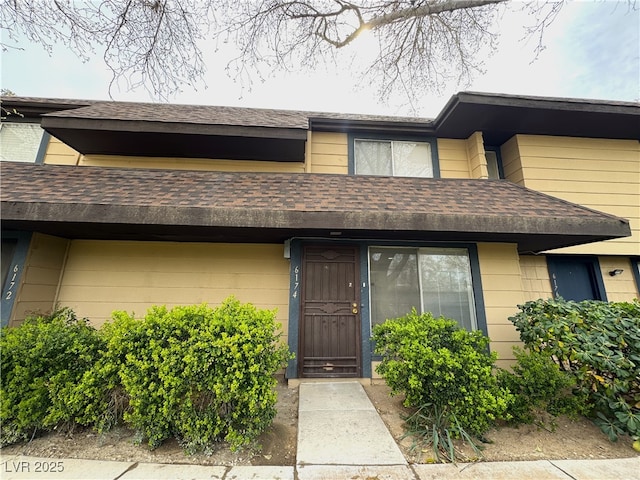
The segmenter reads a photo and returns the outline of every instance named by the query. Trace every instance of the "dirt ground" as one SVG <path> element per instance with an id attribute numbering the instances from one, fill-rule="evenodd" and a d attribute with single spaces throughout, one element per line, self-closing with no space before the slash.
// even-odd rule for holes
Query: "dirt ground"
<path id="1" fill-rule="evenodd" d="M 71 434 L 53 433 L 36 438 L 30 442 L 6 447 L 1 450 L 3 455 L 19 454 L 55 458 L 68 458 L 232 466 L 237 465 L 295 465 L 297 437 L 298 391 L 280 382 L 277 387 L 278 397 L 278 413 L 271 428 L 259 438 L 261 449 L 256 446 L 236 453 L 231 452 L 226 444 L 221 444 L 211 455 L 201 454 L 187 456 L 175 440 L 168 441 L 152 452 L 144 445 L 133 445 L 133 432 L 123 428 L 118 428 L 104 435 L 99 435 L 89 430 L 77 430 Z M 555 431 L 550 431 L 533 425 L 517 428 L 503 427 L 490 431 L 486 437 L 494 443 L 485 444 L 483 461 L 535 460 L 546 459 L 594 459 L 631 457 L 638 454 L 633 449 L 629 437 L 613 443 L 592 423 L 583 419 L 574 421 L 560 416 L 556 421 Z M 409 412 L 402 406 L 402 397 L 390 397 L 388 386 L 372 385 L 364 388 L 409 462 L 422 463 L 430 462 L 430 451 L 410 453 L 411 439 L 400 440 L 404 432 L 401 414 Z"/>

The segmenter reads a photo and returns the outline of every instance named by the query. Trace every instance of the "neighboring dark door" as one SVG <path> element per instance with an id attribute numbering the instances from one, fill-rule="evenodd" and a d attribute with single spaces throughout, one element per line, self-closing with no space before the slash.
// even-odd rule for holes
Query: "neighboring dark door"
<path id="1" fill-rule="evenodd" d="M 304 377 L 361 377 L 360 333 L 359 264 L 358 248 L 353 246 L 307 246 L 303 248 L 301 313 L 299 360 L 299 376 Z"/>
<path id="2" fill-rule="evenodd" d="M 599 265 L 597 259 L 588 257 L 547 257 L 550 274 L 555 297 L 560 296 L 566 300 L 582 301 L 583 300 L 606 300 L 602 278 L 599 269 Z"/>

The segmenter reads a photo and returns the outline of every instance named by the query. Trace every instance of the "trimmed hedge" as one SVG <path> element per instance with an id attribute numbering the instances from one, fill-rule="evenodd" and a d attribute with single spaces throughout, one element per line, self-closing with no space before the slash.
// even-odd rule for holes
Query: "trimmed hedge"
<path id="1" fill-rule="evenodd" d="M 414 311 L 406 316 L 389 320 L 374 327 L 374 339 L 377 353 L 383 356 L 377 370 L 384 378 L 394 394 L 405 393 L 405 405 L 419 408 L 427 405 L 438 411 L 437 417 L 443 417 L 448 430 L 456 437 L 463 430 L 479 437 L 491 427 L 496 419 L 505 416 L 512 397 L 508 390 L 499 386 L 496 378 L 492 373 L 497 354 L 488 352 L 489 339 L 479 331 L 470 332 L 460 328 L 455 320 L 434 317 L 431 313 L 418 314 Z"/>
<path id="2" fill-rule="evenodd" d="M 176 307 L 170 310 L 165 307 L 152 307 L 142 320 L 123 312 L 114 312 L 113 321 L 106 324 L 95 336 L 99 354 L 90 358 L 81 370 L 78 366 L 71 386 L 51 391 L 49 383 L 43 387 L 43 392 L 55 397 L 56 408 L 68 415 L 59 419 L 70 420 L 103 431 L 122 421 L 136 431 L 138 440 L 147 442 L 150 448 L 158 447 L 166 438 L 176 437 L 188 453 L 210 449 L 214 443 L 225 440 L 233 450 L 250 443 L 271 424 L 276 412 L 275 375 L 290 357 L 287 347 L 281 344 L 276 333 L 275 311 L 261 310 L 230 297 L 218 307 L 211 308 L 205 305 Z M 37 359 L 43 378 L 50 374 L 47 365 L 65 358 L 68 365 L 70 352 L 65 351 L 54 360 L 45 355 Z M 19 405 L 17 418 L 29 417 L 28 425 L 42 428 L 50 425 Z M 46 329 L 40 335 L 42 344 L 59 332 Z M 11 358 L 20 351 L 13 341 L 8 348 Z M 7 332 L 7 336 L 21 335 L 22 326 Z M 62 324 L 56 323 L 58 330 L 67 331 Z M 3 347 L 3 371 L 6 352 Z"/>
<path id="3" fill-rule="evenodd" d="M 89 325 L 87 319 L 78 319 L 72 310 L 65 308 L 48 315 L 27 318 L 18 328 L 3 328 L 0 332 L 0 397 L 0 422 L 2 426 L 0 441 L 2 445 L 28 439 L 43 430 L 48 430 L 66 422 L 73 423 L 75 412 L 69 409 L 66 398 L 83 376 L 95 363 L 104 344 L 97 331 Z"/>

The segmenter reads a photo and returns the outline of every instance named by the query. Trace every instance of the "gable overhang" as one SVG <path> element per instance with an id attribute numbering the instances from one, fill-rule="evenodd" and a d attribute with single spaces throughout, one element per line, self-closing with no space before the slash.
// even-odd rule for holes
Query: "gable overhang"
<path id="1" fill-rule="evenodd" d="M 359 177 L 339 175 L 231 173 L 124 169 L 23 164 L 10 162 L 3 165 L 0 193 L 3 229 L 40 232 L 67 238 L 178 241 L 280 243 L 291 237 L 308 237 L 393 240 L 398 241 L 489 242 L 516 243 L 521 253 L 537 252 L 631 235 L 628 220 L 589 209 L 503 181 Z"/>
<path id="2" fill-rule="evenodd" d="M 640 140 L 640 109 L 638 103 L 576 99 L 522 96 L 468 92 L 462 92 L 453 96 L 435 119 L 411 119 L 389 118 L 372 119 L 346 115 L 340 116 L 317 114 L 310 116 L 311 129 L 319 131 L 337 131 L 354 133 L 367 132 L 385 135 L 400 132 L 405 134 L 431 136 L 442 138 L 467 139 L 475 132 L 481 131 L 486 145 L 501 145 L 516 134 Z"/>
<path id="3" fill-rule="evenodd" d="M 574 99 L 534 97 L 468 92 L 461 92 L 452 97 L 435 120 L 435 132 L 441 138 L 467 138 L 477 131 L 482 131 L 485 143 L 489 145 L 500 145 L 517 134 L 619 139 L 640 139 L 640 110 L 637 103 Z"/>
<path id="4" fill-rule="evenodd" d="M 157 157 L 214 158 L 234 160 L 256 160 L 290 162 L 304 162 L 307 130 L 302 128 L 285 128 L 253 126 L 220 125 L 179 122 L 156 122 L 144 120 L 123 120 L 79 117 L 74 119 L 67 111 L 65 116 L 47 115 L 42 118 L 42 128 L 76 150 L 85 155 L 91 154 Z"/>

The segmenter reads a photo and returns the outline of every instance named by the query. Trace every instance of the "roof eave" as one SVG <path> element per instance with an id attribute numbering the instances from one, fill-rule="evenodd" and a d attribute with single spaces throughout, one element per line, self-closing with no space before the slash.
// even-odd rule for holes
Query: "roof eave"
<path id="1" fill-rule="evenodd" d="M 234 208 L 167 206 L 139 206 L 92 204 L 13 202 L 2 202 L 3 226 L 10 228 L 20 227 L 37 231 L 42 228 L 54 229 L 64 236 L 87 236 L 95 227 L 109 225 L 113 235 L 120 235 L 119 230 L 128 231 L 128 226 L 135 225 L 150 232 L 182 227 L 184 240 L 189 240 L 189 229 L 200 232 L 207 231 L 212 235 L 220 231 L 253 231 L 257 238 L 265 239 L 264 231 L 281 232 L 272 234 L 277 241 L 290 235 L 305 232 L 328 236 L 330 231 L 339 231 L 343 237 L 427 239 L 443 241 L 469 241 L 517 243 L 520 251 L 530 253 L 627 236 L 631 235 L 629 223 L 622 219 L 604 216 L 596 220 L 570 217 L 544 218 L 530 218 L 478 215 L 425 214 L 389 212 L 354 212 L 334 211 L 316 212 L 258 209 L 238 209 Z M 86 229 L 78 229 L 77 225 L 85 225 Z"/>

